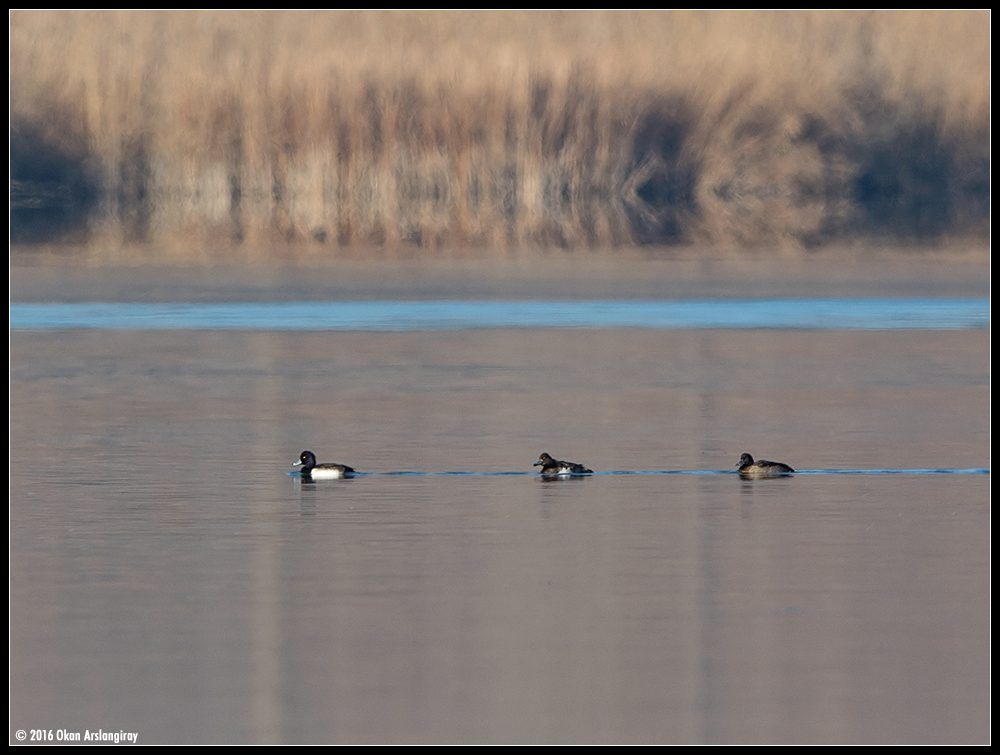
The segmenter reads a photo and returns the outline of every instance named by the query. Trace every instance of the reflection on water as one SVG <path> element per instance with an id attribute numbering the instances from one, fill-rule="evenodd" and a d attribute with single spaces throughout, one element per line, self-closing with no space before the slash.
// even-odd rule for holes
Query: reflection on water
<path id="1" fill-rule="evenodd" d="M 139 743 L 587 743 L 981 743 L 989 741 L 989 331 L 495 330 L 433 332 L 13 331 L 11 338 L 11 728 L 135 730 Z M 304 447 L 364 471 L 357 479 L 305 485 L 286 472 Z M 741 481 L 731 468 L 744 450 L 809 470 L 786 479 Z M 584 460 L 600 473 L 576 480 L 542 482 L 530 467 L 541 451 Z"/>

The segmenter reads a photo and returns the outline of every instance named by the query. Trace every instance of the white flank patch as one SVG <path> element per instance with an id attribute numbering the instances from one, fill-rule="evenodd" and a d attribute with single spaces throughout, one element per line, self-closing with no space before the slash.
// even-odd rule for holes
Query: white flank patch
<path id="1" fill-rule="evenodd" d="M 315 467 L 311 472 L 311 476 L 313 480 L 322 479 L 339 479 L 345 476 L 342 470 L 334 468 L 327 468 Z"/>

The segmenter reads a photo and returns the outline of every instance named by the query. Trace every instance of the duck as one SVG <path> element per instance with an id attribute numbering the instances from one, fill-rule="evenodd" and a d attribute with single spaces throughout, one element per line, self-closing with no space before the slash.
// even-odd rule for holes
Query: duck
<path id="1" fill-rule="evenodd" d="M 736 467 L 739 471 L 740 476 L 744 478 L 752 478 L 775 477 L 786 476 L 796 471 L 787 464 L 761 459 L 756 462 L 750 453 L 743 453 Z"/>
<path id="2" fill-rule="evenodd" d="M 300 473 L 303 481 L 349 478 L 355 474 L 355 470 L 350 466 L 334 463 L 327 463 L 317 464 L 316 458 L 313 452 L 307 450 L 302 452 L 298 461 L 294 462 L 293 466 L 302 466 Z"/>
<path id="3" fill-rule="evenodd" d="M 587 468 L 582 464 L 555 459 L 547 453 L 542 453 L 533 466 L 542 466 L 541 474 L 550 476 L 553 475 L 574 475 L 593 474 L 593 470 Z"/>

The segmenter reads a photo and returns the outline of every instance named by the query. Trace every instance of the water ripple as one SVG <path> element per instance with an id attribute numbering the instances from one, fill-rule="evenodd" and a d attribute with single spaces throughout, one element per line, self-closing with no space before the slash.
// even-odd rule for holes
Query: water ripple
<path id="1" fill-rule="evenodd" d="M 787 477 L 811 475 L 934 475 L 957 474 L 990 474 L 990 468 L 917 468 L 915 469 L 837 469 L 797 470 Z M 538 471 L 499 471 L 485 472 L 463 471 L 423 472 L 403 470 L 403 471 L 371 472 L 355 472 L 355 478 L 392 476 L 397 477 L 456 477 L 463 476 L 486 477 L 511 476 L 542 477 Z M 622 470 L 600 471 L 591 474 L 566 476 L 567 479 L 583 479 L 596 476 L 683 475 L 724 475 L 737 476 L 739 471 L 728 469 L 724 470 Z M 300 477 L 299 471 L 289 471 L 287 476 Z"/>

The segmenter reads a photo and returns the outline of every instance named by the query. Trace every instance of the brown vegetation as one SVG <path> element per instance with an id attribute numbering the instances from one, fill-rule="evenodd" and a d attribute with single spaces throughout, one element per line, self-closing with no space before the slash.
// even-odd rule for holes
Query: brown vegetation
<path id="1" fill-rule="evenodd" d="M 336 256 L 346 249 L 514 249 L 526 247 L 605 248 L 636 244 L 806 247 L 836 241 L 934 242 L 958 236 L 986 238 L 989 218 L 989 11 L 19 11 L 11 11 L 11 231 L 14 242 L 68 242 L 169 256 L 169 246 L 287 249 L 317 257 Z"/>

